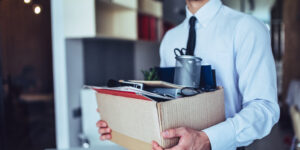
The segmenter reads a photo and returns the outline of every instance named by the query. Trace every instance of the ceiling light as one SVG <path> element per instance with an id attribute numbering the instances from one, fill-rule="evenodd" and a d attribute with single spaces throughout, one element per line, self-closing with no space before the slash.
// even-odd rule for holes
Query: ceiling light
<path id="1" fill-rule="evenodd" d="M 40 14 L 42 10 L 41 6 L 39 5 L 33 5 L 33 10 L 35 14 Z"/>
<path id="2" fill-rule="evenodd" d="M 24 3 L 27 4 L 31 3 L 32 0 L 24 0 Z"/>

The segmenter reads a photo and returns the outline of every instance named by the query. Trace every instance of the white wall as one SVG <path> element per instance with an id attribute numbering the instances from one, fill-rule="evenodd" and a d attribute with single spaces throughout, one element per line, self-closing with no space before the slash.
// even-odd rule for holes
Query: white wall
<path id="1" fill-rule="evenodd" d="M 250 10 L 249 0 L 245 0 L 245 13 L 251 14 L 252 15 L 256 17 L 262 21 L 266 22 L 264 23 L 269 23 L 270 21 L 270 12 L 273 5 L 275 1 L 276 0 L 254 0 L 255 2 L 255 10 L 253 11 Z M 236 10 L 241 11 L 241 1 L 243 0 L 223 0 L 223 3 L 228 6 Z"/>
<path id="2" fill-rule="evenodd" d="M 51 0 L 51 11 L 52 33 L 52 45 L 53 49 L 52 53 L 53 57 L 53 72 L 54 82 L 55 104 L 55 108 L 56 138 L 56 142 L 57 148 L 69 148 L 70 144 L 69 133 L 68 126 L 69 128 L 68 115 L 68 105 L 67 98 L 68 100 L 67 89 L 67 81 L 66 58 L 66 51 L 64 33 L 64 28 L 63 5 L 63 0 Z"/>

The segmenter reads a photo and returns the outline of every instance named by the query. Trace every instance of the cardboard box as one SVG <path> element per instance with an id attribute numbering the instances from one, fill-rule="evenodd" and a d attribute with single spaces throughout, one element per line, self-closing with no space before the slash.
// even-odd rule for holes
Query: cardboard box
<path id="1" fill-rule="evenodd" d="M 178 139 L 163 139 L 160 133 L 165 130 L 170 128 L 187 127 L 197 130 L 201 130 L 221 122 L 225 120 L 224 101 L 224 96 L 223 89 L 219 88 L 217 91 L 200 94 L 190 97 L 181 98 L 165 102 L 157 102 L 125 97 L 100 93 L 97 93 L 97 101 L 100 112 L 101 118 L 107 122 L 112 130 L 112 141 L 130 150 L 151 150 L 152 146 L 151 143 L 153 139 L 165 148 L 170 148 L 178 143 Z"/>

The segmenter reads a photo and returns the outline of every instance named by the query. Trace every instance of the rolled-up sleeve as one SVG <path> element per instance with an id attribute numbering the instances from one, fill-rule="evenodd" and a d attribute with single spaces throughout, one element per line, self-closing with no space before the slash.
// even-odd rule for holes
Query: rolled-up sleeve
<path id="1" fill-rule="evenodd" d="M 269 134 L 274 124 L 278 122 L 279 118 L 280 112 L 277 100 L 276 70 L 271 48 L 270 35 L 265 25 L 254 18 L 250 16 L 246 16 L 240 20 L 236 28 L 236 31 L 234 39 L 235 61 L 235 66 L 237 74 L 238 85 L 238 89 L 241 96 L 243 106 L 241 111 L 237 113 L 232 117 L 226 119 L 226 121 L 211 127 L 203 130 L 208 136 L 213 150 L 235 149 L 237 147 L 250 145 L 254 140 L 262 138 Z"/>

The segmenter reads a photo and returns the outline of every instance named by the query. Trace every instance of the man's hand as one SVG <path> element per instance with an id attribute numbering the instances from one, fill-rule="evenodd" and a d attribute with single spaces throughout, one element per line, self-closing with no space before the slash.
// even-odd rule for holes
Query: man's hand
<path id="1" fill-rule="evenodd" d="M 111 133 L 112 131 L 108 126 L 108 125 L 105 121 L 101 120 L 97 122 L 96 125 L 99 129 L 98 131 L 101 136 L 100 135 L 100 140 L 110 140 L 112 137 Z M 99 112 L 98 108 L 97 111 L 98 112 Z"/>
<path id="2" fill-rule="evenodd" d="M 178 145 L 175 146 L 169 149 L 164 149 L 166 150 L 210 150 L 211 148 L 210 142 L 208 137 L 205 133 L 201 131 L 197 131 L 192 129 L 186 128 L 177 128 L 175 129 L 171 129 L 167 130 L 162 133 L 163 138 L 167 138 L 167 139 L 179 137 L 180 139 Z M 152 149 L 155 150 L 163 150 L 163 148 L 160 146 L 159 146 L 157 142 L 153 141 L 152 144 Z"/>

